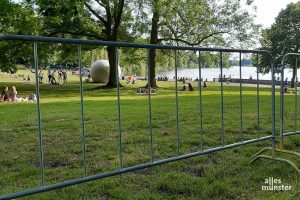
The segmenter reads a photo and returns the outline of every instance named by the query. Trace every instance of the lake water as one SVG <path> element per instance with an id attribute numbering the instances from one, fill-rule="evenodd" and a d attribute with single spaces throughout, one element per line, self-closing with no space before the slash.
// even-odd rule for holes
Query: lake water
<path id="1" fill-rule="evenodd" d="M 213 81 L 213 78 L 218 78 L 220 74 L 220 68 L 202 68 L 202 76 L 205 81 L 206 77 L 208 81 Z M 185 77 L 192 78 L 193 80 L 199 77 L 199 71 L 196 67 L 192 69 L 179 69 L 177 73 L 179 78 L 180 77 Z M 231 78 L 235 78 L 239 79 L 240 75 L 239 68 L 239 66 L 232 66 L 234 67 L 227 68 L 223 68 L 223 75 L 227 76 L 228 78 L 231 74 Z M 248 79 L 251 75 L 253 79 L 257 79 L 256 67 L 242 67 L 242 79 Z M 172 79 L 175 75 L 175 70 L 173 70 L 173 71 L 161 73 L 158 74 L 157 77 L 168 77 L 168 79 Z M 259 79 L 264 80 L 271 80 L 271 73 L 265 74 L 263 74 L 259 73 Z M 292 69 L 285 69 L 285 77 L 287 77 L 289 81 L 292 77 Z M 298 70 L 298 77 L 300 77 L 300 70 Z M 276 74 L 275 77 L 276 77 L 280 75 Z"/>

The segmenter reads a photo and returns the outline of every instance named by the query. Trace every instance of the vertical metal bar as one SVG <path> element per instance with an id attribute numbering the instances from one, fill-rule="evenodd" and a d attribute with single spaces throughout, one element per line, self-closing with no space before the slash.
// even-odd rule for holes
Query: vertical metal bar
<path id="1" fill-rule="evenodd" d="M 221 78 L 221 142 L 223 147 L 224 145 L 224 104 L 223 89 L 224 91 L 223 86 L 223 81 L 226 79 L 223 79 L 223 53 L 221 50 L 220 55 L 220 62 Z"/>
<path id="2" fill-rule="evenodd" d="M 34 42 L 34 60 L 35 72 L 36 90 L 37 103 L 38 117 L 38 125 L 39 147 L 39 159 L 40 165 L 41 181 L 41 185 L 42 187 L 45 186 L 45 179 L 44 168 L 43 149 L 43 138 L 41 124 L 41 119 L 40 100 L 40 94 L 39 87 L 38 68 L 38 51 L 37 42 Z"/>
<path id="3" fill-rule="evenodd" d="M 83 160 L 83 173 L 85 178 L 87 176 L 86 157 L 86 142 L 85 131 L 84 114 L 84 108 L 83 93 L 83 89 L 82 72 L 81 47 L 81 45 L 78 45 L 78 63 L 80 75 L 80 90 L 81 108 L 81 116 L 82 134 L 82 142 Z"/>
<path id="4" fill-rule="evenodd" d="M 281 80 L 280 97 L 280 149 L 283 149 L 283 140 L 284 124 L 283 114 L 284 110 L 284 104 L 283 106 L 284 102 L 284 73 L 285 63 L 283 62 L 281 66 Z"/>
<path id="5" fill-rule="evenodd" d="M 202 86 L 201 82 L 202 78 L 202 72 L 201 55 L 201 51 L 198 51 L 198 58 L 199 74 L 199 97 L 200 97 L 199 99 L 200 103 L 199 101 L 200 107 L 200 146 L 202 152 L 203 150 L 203 114 L 202 97 Z"/>
<path id="6" fill-rule="evenodd" d="M 176 137 L 177 147 L 176 154 L 177 156 L 181 155 L 179 153 L 179 141 L 180 143 L 179 138 L 179 119 L 178 102 L 178 85 L 177 70 L 178 66 L 176 65 L 178 65 L 177 58 L 177 50 L 174 50 L 175 69 L 175 82 L 176 98 Z"/>
<path id="7" fill-rule="evenodd" d="M 241 62 L 242 58 L 241 58 L 242 56 L 240 51 L 239 53 L 239 65 L 240 81 L 240 139 L 242 143 L 243 141 L 243 113 L 242 98 L 242 60 Z"/>
<path id="8" fill-rule="evenodd" d="M 274 64 L 274 60 L 272 57 L 271 62 L 271 67 L 272 71 L 271 69 L 272 79 L 272 158 L 276 157 L 275 156 L 275 152 L 276 138 L 276 131 L 275 122 L 276 118 L 275 113 L 275 79 L 274 77 L 275 73 Z"/>
<path id="9" fill-rule="evenodd" d="M 257 84 L 256 88 L 257 96 L 257 130 L 258 138 L 260 138 L 260 102 L 259 87 L 259 55 L 257 52 L 256 57 L 256 62 L 257 68 L 256 66 L 257 78 Z"/>
<path id="10" fill-rule="evenodd" d="M 121 121 L 121 116 L 120 99 L 120 91 L 119 74 L 119 52 L 117 47 L 115 47 L 114 50 L 115 50 L 116 58 L 116 73 L 117 89 L 118 113 L 118 121 L 119 139 L 119 149 L 120 165 L 120 169 L 123 169 L 123 160 L 122 143 L 122 138 Z"/>
<path id="11" fill-rule="evenodd" d="M 296 73 L 295 81 L 296 79 L 295 84 L 295 103 L 294 118 L 294 132 L 297 132 L 297 116 L 298 110 L 297 112 L 298 107 L 297 104 L 298 100 L 297 96 L 298 96 L 297 92 L 299 91 L 297 91 L 298 83 L 297 68 L 297 56 L 296 59 L 296 64 L 295 62 L 296 68 L 295 67 L 296 71 L 295 73 Z"/>
<path id="12" fill-rule="evenodd" d="M 150 49 L 148 49 L 147 55 L 148 59 L 147 57 L 148 76 L 148 99 L 149 115 L 149 123 L 150 139 L 150 152 L 151 162 L 153 162 L 153 141 L 152 124 L 152 112 L 151 95 L 151 90 L 150 73 Z"/>

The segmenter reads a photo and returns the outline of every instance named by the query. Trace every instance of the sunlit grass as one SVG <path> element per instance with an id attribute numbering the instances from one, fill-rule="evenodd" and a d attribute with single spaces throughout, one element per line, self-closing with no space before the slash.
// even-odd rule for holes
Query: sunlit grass
<path id="1" fill-rule="evenodd" d="M 185 199 L 297 199 L 299 188 L 298 174 L 286 164 L 263 160 L 250 164 L 251 156 L 263 147 L 270 146 L 271 140 L 220 152 L 189 159 L 131 173 L 31 196 L 30 199 Z M 79 79 L 70 75 L 69 85 L 40 84 L 41 104 L 41 118 L 46 184 L 50 184 L 83 176 L 81 113 Z M 38 149 L 37 106 L 35 102 L 26 103 L 0 103 L 0 194 L 7 193 L 40 186 L 39 172 Z M 117 94 L 117 89 L 102 89 L 99 84 L 88 84 L 84 83 L 84 116 L 87 150 L 87 169 L 89 175 L 119 169 L 119 149 Z M 146 86 L 146 82 L 140 81 L 133 85 L 128 85 L 122 80 L 120 83 L 126 87 L 121 87 L 121 121 L 124 167 L 127 167 L 150 161 L 149 116 L 148 95 L 136 95 L 137 88 Z M 154 156 L 155 160 L 176 156 L 176 110 L 174 82 L 160 82 L 156 94 L 151 96 Z M 196 91 L 178 91 L 180 155 L 201 150 L 200 141 L 199 94 L 197 83 L 192 83 Z M 247 84 L 243 89 L 243 139 L 251 139 L 271 134 L 271 87 L 260 87 L 260 133 L 257 132 L 257 107 L 256 86 Z M 203 147 L 206 149 L 221 146 L 221 106 L 220 85 L 216 83 L 208 83 L 208 88 L 203 88 Z M 224 84 L 224 124 L 225 144 L 240 142 L 240 85 Z M 0 86 L 16 86 L 20 97 L 35 92 L 34 82 L 16 81 L 1 73 L 0 78 Z M 281 178 L 284 183 L 292 185 L 294 190 L 286 192 L 261 192 L 264 179 L 269 177 Z M 285 132 L 294 130 L 294 94 L 288 94 L 285 98 Z M 285 140 L 287 149 L 299 151 L 300 136 L 292 136 Z M 276 129 L 279 134 L 279 89 L 276 88 Z M 287 157 L 297 163 L 297 158 Z M 297 122 L 300 122 L 300 115 Z"/>

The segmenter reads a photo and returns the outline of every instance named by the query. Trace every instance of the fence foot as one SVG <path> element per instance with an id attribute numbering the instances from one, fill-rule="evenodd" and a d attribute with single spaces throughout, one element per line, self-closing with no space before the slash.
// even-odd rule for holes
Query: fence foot
<path id="1" fill-rule="evenodd" d="M 262 149 L 252 157 L 252 160 L 256 157 L 260 155 L 266 151 L 268 150 L 272 150 L 272 148 L 270 147 L 266 147 Z M 252 161 L 251 160 L 251 162 L 252 162 Z"/>
<path id="2" fill-rule="evenodd" d="M 251 163 L 252 163 L 261 158 L 268 159 L 276 161 L 278 161 L 286 163 L 292 167 L 299 173 L 300 173 L 300 169 L 298 168 L 296 164 L 289 160 L 276 157 L 269 156 L 265 155 L 260 155 L 263 153 L 267 151 L 268 150 L 272 150 L 272 148 L 270 147 L 266 147 L 261 150 L 252 157 Z M 290 154 L 295 155 L 300 158 L 300 154 L 296 152 L 285 150 L 283 150 L 276 148 L 275 151 Z"/>

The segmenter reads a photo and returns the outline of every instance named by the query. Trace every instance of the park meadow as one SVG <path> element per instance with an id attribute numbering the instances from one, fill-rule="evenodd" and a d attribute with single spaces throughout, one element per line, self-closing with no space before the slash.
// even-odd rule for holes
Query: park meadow
<path id="1" fill-rule="evenodd" d="M 300 198 L 298 174 L 294 169 L 285 164 L 269 160 L 259 160 L 251 164 L 251 157 L 264 147 L 271 146 L 271 140 L 260 142 L 184 160 L 78 185 L 31 196 L 24 199 L 296 199 Z M 46 83 L 40 84 L 41 122 L 43 137 L 43 147 L 46 185 L 83 177 L 82 137 L 79 77 L 70 74 L 68 85 L 51 85 Z M 0 131 L 0 182 L 1 194 L 39 187 L 40 181 L 38 143 L 37 106 L 36 102 L 2 103 L 0 105 L 1 126 Z M 119 150 L 117 89 L 101 88 L 101 84 L 83 83 L 84 117 L 86 140 L 87 174 L 92 175 L 119 169 Z M 137 95 L 137 89 L 146 85 L 147 81 L 139 81 L 135 84 L 127 84 L 121 79 L 120 99 L 121 123 L 124 167 L 150 162 L 149 112 L 148 95 Z M 176 156 L 176 108 L 175 81 L 159 81 L 156 94 L 151 94 L 154 160 L 163 159 Z M 195 91 L 178 91 L 179 143 L 179 155 L 200 151 L 200 118 L 198 82 L 192 82 Z M 260 86 L 260 128 L 258 132 L 256 85 L 245 84 L 242 88 L 243 93 L 243 140 L 253 139 L 271 134 L 271 86 Z M 203 150 L 221 146 L 221 108 L 220 83 L 207 82 L 208 87 L 202 89 L 203 117 Z M 240 84 L 224 84 L 224 144 L 240 142 Z M 12 78 L 8 73 L 0 73 L 0 87 L 16 85 L 18 96 L 24 96 L 35 92 L 35 82 Z M 284 183 L 292 186 L 292 190 L 284 192 L 276 191 L 262 191 L 261 188 L 268 177 L 281 178 Z M 294 94 L 285 95 L 285 132 L 294 130 L 293 116 L 294 102 Z M 285 137 L 285 149 L 299 150 L 299 135 Z M 278 139 L 279 133 L 279 88 L 276 88 L 276 133 Z M 297 157 L 283 155 L 298 164 Z M 31 74 L 27 71 L 21 70 L 17 73 Z"/>

